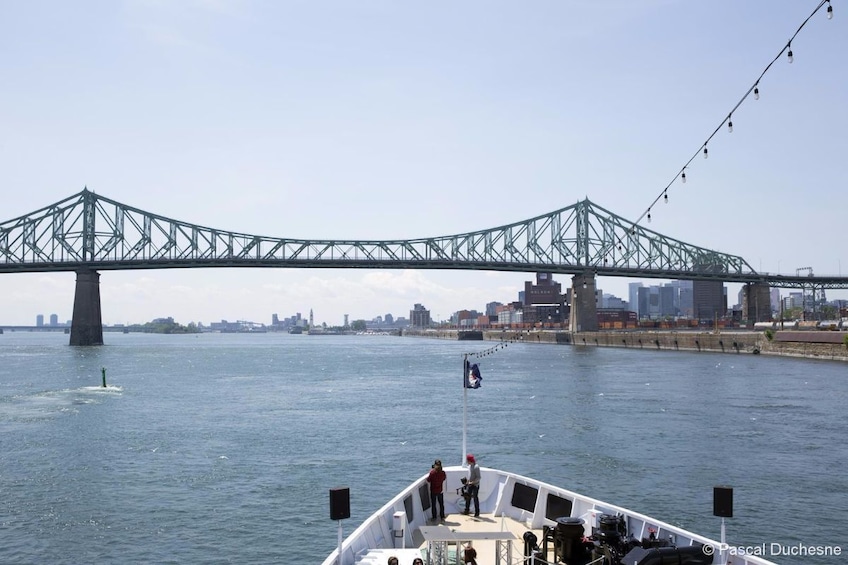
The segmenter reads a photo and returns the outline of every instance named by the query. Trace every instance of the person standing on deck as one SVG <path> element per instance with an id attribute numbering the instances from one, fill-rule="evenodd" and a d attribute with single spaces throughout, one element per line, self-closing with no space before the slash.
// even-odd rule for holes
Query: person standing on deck
<path id="1" fill-rule="evenodd" d="M 473 455 L 468 453 L 466 460 L 469 465 L 468 474 L 469 495 L 465 500 L 466 505 L 463 514 L 469 514 L 471 501 L 473 498 L 475 511 L 474 517 L 479 517 L 480 513 L 479 508 L 479 500 L 478 496 L 479 492 L 479 485 L 481 477 L 480 470 Z"/>
<path id="2" fill-rule="evenodd" d="M 438 502 L 440 510 L 440 515 L 441 520 L 445 520 L 444 499 L 444 484 L 446 481 L 446 474 L 442 467 L 441 461 L 437 459 L 431 469 L 426 480 L 429 483 L 432 515 L 432 521 L 436 521 L 437 517 L 437 511 L 436 506 Z"/>

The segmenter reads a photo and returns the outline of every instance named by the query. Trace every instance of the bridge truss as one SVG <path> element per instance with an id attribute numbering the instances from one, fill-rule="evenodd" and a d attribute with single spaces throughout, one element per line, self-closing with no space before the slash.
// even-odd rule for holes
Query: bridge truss
<path id="1" fill-rule="evenodd" d="M 511 271 L 675 279 L 701 279 L 737 282 L 769 282 L 769 276 L 757 274 L 743 258 L 695 246 L 641 227 L 586 200 L 548 214 L 504 226 L 462 234 L 418 239 L 377 241 L 337 240 L 311 240 L 268 237 L 209 228 L 160 216 L 118 202 L 86 190 L 34 212 L 0 224 L 0 272 L 25 272 L 207 267 L 240 267 L 436 269 Z M 807 277 L 781 277 L 785 286 L 807 287 L 824 281 Z"/>

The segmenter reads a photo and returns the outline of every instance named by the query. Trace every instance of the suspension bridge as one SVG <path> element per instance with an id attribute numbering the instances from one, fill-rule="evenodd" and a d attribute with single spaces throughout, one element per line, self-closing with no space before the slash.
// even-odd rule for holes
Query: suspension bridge
<path id="1" fill-rule="evenodd" d="M 74 271 L 77 275 L 70 345 L 102 345 L 99 285 L 99 271 L 115 270 L 228 267 L 412 269 L 438 269 L 537 272 L 572 275 L 572 328 L 584 331 L 597 329 L 594 295 L 596 277 L 605 276 L 716 281 L 744 283 L 749 304 L 768 304 L 769 286 L 815 290 L 848 288 L 848 277 L 787 276 L 756 272 L 742 257 L 711 250 L 665 236 L 611 212 L 586 199 L 556 211 L 503 226 L 454 235 L 402 240 L 317 240 L 270 237 L 211 228 L 161 216 L 116 201 L 87 190 L 20 217 L 0 223 L 0 273 Z"/>

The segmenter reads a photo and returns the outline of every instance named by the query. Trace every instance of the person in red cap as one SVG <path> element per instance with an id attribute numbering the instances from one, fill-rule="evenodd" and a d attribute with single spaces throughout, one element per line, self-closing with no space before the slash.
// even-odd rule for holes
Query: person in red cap
<path id="1" fill-rule="evenodd" d="M 466 505 L 463 514 L 468 515 L 470 511 L 470 503 L 473 498 L 475 511 L 474 517 L 479 517 L 479 500 L 478 496 L 479 490 L 479 486 L 481 475 L 480 470 L 476 462 L 475 457 L 471 454 L 467 454 L 466 459 L 469 466 L 468 469 L 468 479 L 467 483 L 469 488 L 469 496 L 465 498 L 465 503 Z"/>

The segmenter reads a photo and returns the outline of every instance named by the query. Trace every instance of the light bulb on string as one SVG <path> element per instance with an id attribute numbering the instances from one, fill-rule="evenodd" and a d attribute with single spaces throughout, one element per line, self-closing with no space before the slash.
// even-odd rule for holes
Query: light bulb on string
<path id="1" fill-rule="evenodd" d="M 767 66 L 753 86 L 747 91 L 739 102 L 733 108 L 734 110 L 740 106 L 751 93 L 755 100 L 759 100 L 760 96 L 759 89 L 759 81 L 779 58 L 785 53 L 790 64 L 794 63 L 794 54 L 791 46 L 791 42 L 808 22 L 826 2 L 826 15 L 828 19 L 832 19 L 833 11 L 831 4 L 832 0 L 822 0 L 809 16 L 787 42 L 785 46 Z M 718 128 L 707 139 L 702 146 L 702 154 L 704 159 L 708 159 L 709 155 L 708 146 L 708 142 L 717 134 Z M 727 116 L 724 122 L 719 125 L 719 130 L 726 123 L 729 133 L 733 133 L 732 111 Z M 684 170 L 681 170 L 679 174 L 680 181 L 685 184 L 686 182 L 686 175 Z M 645 214 L 649 223 L 651 220 L 651 208 L 649 208 Z M 667 204 L 668 202 L 667 189 L 661 194 Z M 635 237 L 635 225 L 632 225 L 630 235 Z M 653 201 L 655 205 L 659 198 Z M 619 251 L 621 251 L 621 245 L 619 245 Z"/>
<path id="2" fill-rule="evenodd" d="M 827 19 L 829 19 L 829 20 L 833 18 L 833 10 L 832 6 L 829 1 L 828 3 L 827 14 Z"/>

